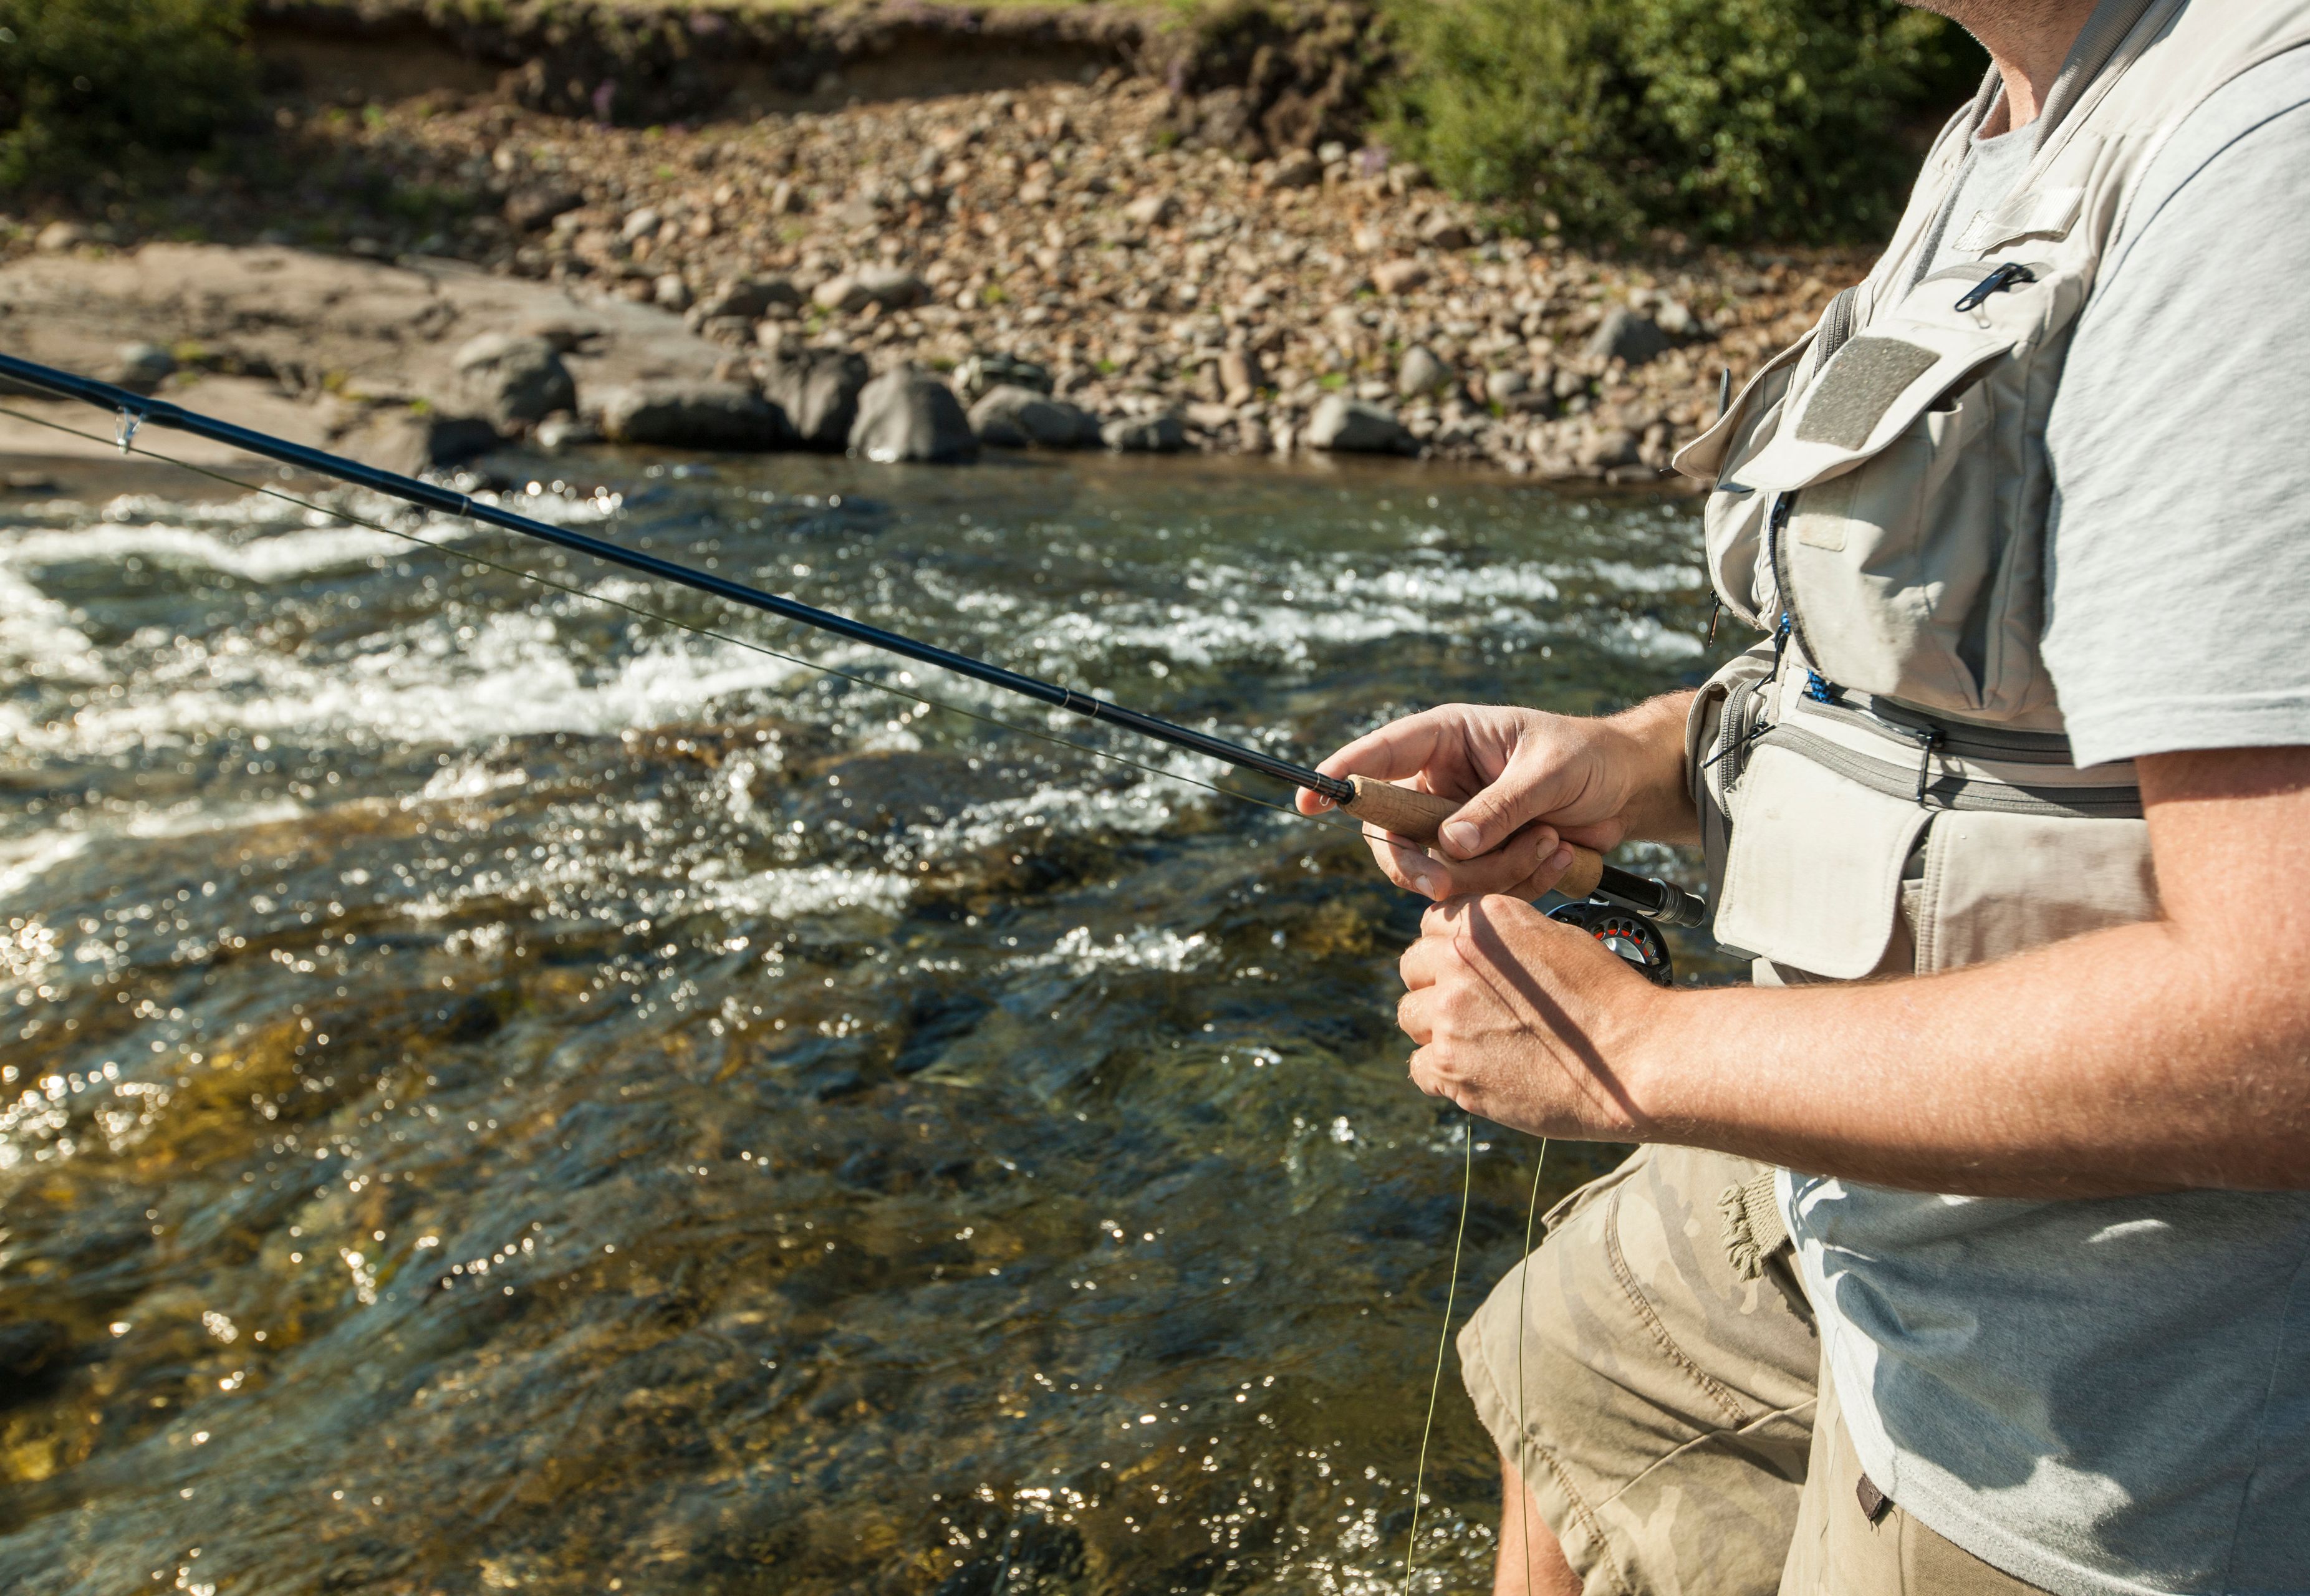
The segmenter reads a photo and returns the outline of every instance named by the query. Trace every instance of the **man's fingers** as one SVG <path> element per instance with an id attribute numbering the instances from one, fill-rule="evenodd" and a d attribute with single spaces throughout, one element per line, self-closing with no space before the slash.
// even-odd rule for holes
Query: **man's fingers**
<path id="1" fill-rule="evenodd" d="M 1401 1029 L 1419 1046 L 1426 1046 L 1432 1037 L 1430 987 L 1408 992 L 1399 1002 L 1398 1023 Z"/>
<path id="2" fill-rule="evenodd" d="M 1418 774 L 1437 760 L 1439 750 L 1456 752 L 1457 737 L 1449 734 L 1456 723 L 1446 709 L 1430 709 L 1391 723 L 1342 746 L 1316 767 L 1323 775 L 1339 776 L 1359 775 L 1391 781 Z"/>

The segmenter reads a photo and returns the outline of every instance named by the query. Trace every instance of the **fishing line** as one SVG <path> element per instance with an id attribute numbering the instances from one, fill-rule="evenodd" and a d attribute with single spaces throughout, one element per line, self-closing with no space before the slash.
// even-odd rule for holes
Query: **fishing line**
<path id="1" fill-rule="evenodd" d="M 1516 1328 L 1515 1419 L 1518 1443 L 1515 1460 L 1518 1475 L 1518 1515 L 1525 1577 L 1524 1596 L 1530 1596 L 1533 1589 L 1529 1515 L 1530 1483 L 1524 1476 L 1523 1442 L 1525 1436 L 1526 1413 L 1524 1373 L 1528 1288 L 1532 1267 L 1533 1240 L 1541 1180 L 1549 1148 L 1549 1138 L 1541 1137 L 1528 1206 L 1520 1267 Z"/>
<path id="2" fill-rule="evenodd" d="M 1464 1129 L 1463 1184 L 1447 1289 L 1447 1297 L 1416 1466 L 1411 1522 L 1408 1535 L 1402 1596 L 1410 1596 L 1414 1566 L 1420 1508 L 1424 1493 L 1424 1474 L 1448 1346 L 1464 1234 L 1472 1201 L 1472 1167 L 1476 1119 L 1469 1114 Z"/>
<path id="3" fill-rule="evenodd" d="M 116 445 L 123 453 L 140 455 L 248 492 L 263 495 L 323 516 L 389 535 L 453 559 L 464 560 L 688 633 L 760 654 L 821 674 L 1090 756 L 1094 759 L 1288 815 L 1297 820 L 1368 838 L 1383 835 L 1358 825 L 1354 827 L 1196 778 L 841 669 L 821 664 L 705 626 L 696 625 L 525 568 L 431 542 L 412 533 L 339 509 L 326 507 L 269 485 L 248 483 L 221 473 L 144 447 L 129 438 L 109 439 L 60 422 L 0 406 L 0 413 L 95 443 Z"/>

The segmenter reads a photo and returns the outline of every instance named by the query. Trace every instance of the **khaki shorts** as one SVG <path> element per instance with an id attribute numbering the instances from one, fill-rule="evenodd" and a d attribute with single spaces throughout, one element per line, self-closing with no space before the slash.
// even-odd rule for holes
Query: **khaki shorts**
<path id="1" fill-rule="evenodd" d="M 1715 1153 L 1666 1147 L 1644 1149 L 1613 1172 L 1575 1193 L 1549 1215 L 1547 1242 L 1500 1283 L 1458 1338 L 1464 1380 L 1481 1418 L 1504 1456 L 1512 1458 L 1588 1596 L 2015 1596 L 2038 1589 L 2003 1574 L 1929 1530 L 1869 1487 L 1820 1376 L 1817 1331 L 1780 1236 L 1758 1249 L 1750 1225 L 1761 1166 Z"/>

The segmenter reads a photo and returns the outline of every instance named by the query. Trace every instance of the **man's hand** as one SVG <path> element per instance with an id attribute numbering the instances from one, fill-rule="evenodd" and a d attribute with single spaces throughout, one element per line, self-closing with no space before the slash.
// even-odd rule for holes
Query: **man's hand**
<path id="1" fill-rule="evenodd" d="M 1551 921 L 1518 897 L 1453 898 L 1425 912 L 1421 936 L 1403 955 L 1399 966 L 1407 991 L 1398 1008 L 1401 1028 L 1419 1045 L 1410 1063 L 1412 1081 L 1429 1095 L 1446 1097 L 1472 1114 L 1532 1134 L 1588 1140 L 1646 1141 L 1649 1127 L 1630 1083 L 1616 1075 L 1612 1062 L 1637 1055 L 1636 1042 L 1674 999 L 1583 931 Z"/>
<path id="2" fill-rule="evenodd" d="M 1420 789 L 1465 801 L 1440 833 L 1440 859 L 1402 838 L 1370 831 L 1367 839 L 1382 871 L 1399 885 L 1437 900 L 1471 893 L 1499 893 L 1530 900 L 1550 889 L 1571 861 L 1565 842 L 1607 850 L 1632 835 L 1674 842 L 1692 839 L 1696 828 L 1683 779 L 1683 730 L 1689 693 L 1656 699 L 1611 718 L 1583 718 L 1506 707 L 1446 706 L 1398 720 L 1340 749 L 1318 768 L 1325 775 L 1414 780 Z M 1317 813 L 1328 802 L 1305 790 L 1298 798 L 1303 812 Z"/>

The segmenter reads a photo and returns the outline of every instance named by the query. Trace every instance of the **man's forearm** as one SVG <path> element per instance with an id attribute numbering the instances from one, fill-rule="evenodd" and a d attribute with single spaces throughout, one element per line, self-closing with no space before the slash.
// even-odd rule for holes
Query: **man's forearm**
<path id="1" fill-rule="evenodd" d="M 1685 727 L 1695 693 L 1689 690 L 1658 697 L 1606 718 L 1603 724 L 1623 740 L 1621 757 L 1629 761 L 1632 776 L 1630 802 L 1625 812 L 1630 837 L 1689 846 L 1699 840 L 1698 826 L 1685 769 Z"/>
<path id="2" fill-rule="evenodd" d="M 1628 1045 L 1625 1078 L 1652 1139 L 1705 1146 L 1811 1173 L 1958 1194 L 2082 1196 L 2180 1187 L 2310 1188 L 2310 1072 L 2300 1034 L 2302 959 L 2288 956 L 2254 967 L 2239 950 L 2163 921 L 2086 935 L 2007 960 L 1934 976 L 1782 989 L 1725 989 L 1679 993 Z"/>

